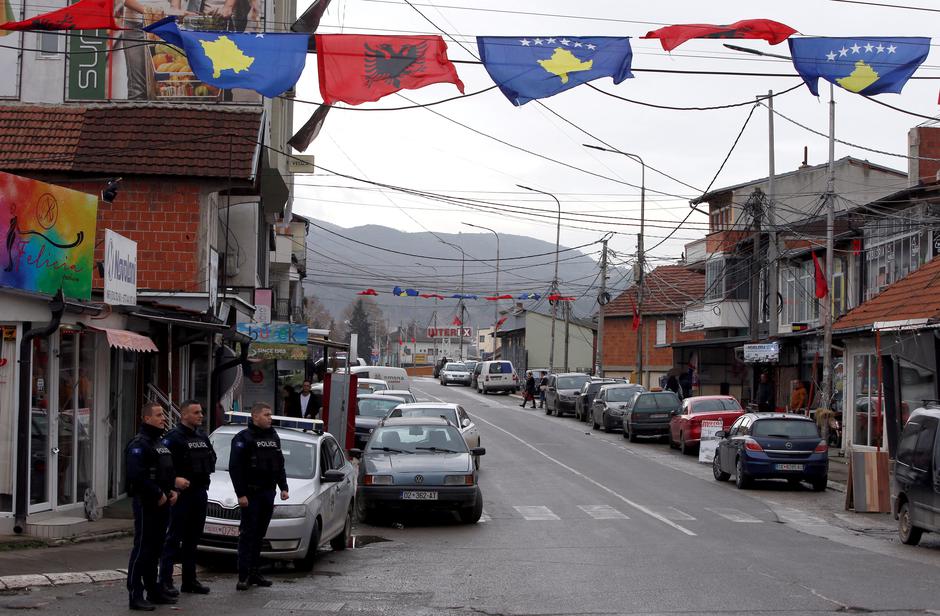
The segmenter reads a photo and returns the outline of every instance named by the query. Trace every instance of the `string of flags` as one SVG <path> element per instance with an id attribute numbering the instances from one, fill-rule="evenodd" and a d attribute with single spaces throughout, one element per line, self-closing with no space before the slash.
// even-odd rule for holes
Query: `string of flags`
<path id="1" fill-rule="evenodd" d="M 441 83 L 453 84 L 462 95 L 465 89 L 453 63 L 447 58 L 447 45 L 441 36 L 362 35 L 358 34 L 314 34 L 328 1 L 316 3 L 291 27 L 292 32 L 262 32 L 254 33 L 182 29 L 173 15 L 142 29 L 183 51 L 196 78 L 217 87 L 250 89 L 272 98 L 293 88 L 304 70 L 309 51 L 316 51 L 320 89 L 323 102 L 288 143 L 298 151 L 306 150 L 319 133 L 332 106 L 340 102 L 353 105 L 376 101 L 397 91 Z M 774 45 L 788 41 L 794 67 L 812 94 L 818 97 L 818 82 L 821 78 L 845 90 L 867 96 L 885 93 L 898 93 L 926 59 L 930 46 L 929 37 L 792 37 L 799 32 L 786 24 L 766 19 L 748 19 L 725 25 L 701 24 L 675 24 L 648 32 L 641 39 L 658 39 L 664 50 L 671 51 L 691 39 L 758 39 Z M 599 78 L 610 77 L 616 85 L 633 77 L 631 37 L 555 36 L 478 36 L 477 43 L 481 64 L 505 96 L 516 106 L 557 94 Z M 114 18 L 110 0 L 81 0 L 69 6 L 25 20 L 0 23 L 0 30 L 121 30 Z"/>
<path id="2" fill-rule="evenodd" d="M 479 300 L 479 295 L 459 293 L 455 293 L 447 296 L 436 293 L 424 293 L 412 288 L 403 288 L 395 285 L 390 294 L 399 297 L 413 297 L 440 300 L 448 299 L 469 300 Z M 515 296 L 511 294 L 503 294 L 491 296 L 484 296 L 483 299 L 488 301 L 511 300 L 523 300 L 539 301 L 543 295 L 539 293 L 526 292 Z M 558 294 L 551 294 L 546 297 L 551 301 L 576 301 L 575 297 L 569 297 Z M 360 296 L 378 296 L 379 292 L 371 288 L 356 292 Z"/>

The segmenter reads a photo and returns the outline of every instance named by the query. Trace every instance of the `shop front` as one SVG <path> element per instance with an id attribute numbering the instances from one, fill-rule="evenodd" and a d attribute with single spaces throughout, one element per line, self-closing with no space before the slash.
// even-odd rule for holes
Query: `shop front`
<path id="1" fill-rule="evenodd" d="M 308 378 L 308 333 L 306 325 L 280 322 L 273 322 L 269 324 L 241 323 L 237 324 L 237 331 L 251 338 L 248 354 L 249 368 L 242 382 L 241 400 L 238 406 L 246 410 L 256 403 L 264 403 L 271 406 L 277 416 L 296 414 L 299 407 L 299 394 L 304 380 Z"/>

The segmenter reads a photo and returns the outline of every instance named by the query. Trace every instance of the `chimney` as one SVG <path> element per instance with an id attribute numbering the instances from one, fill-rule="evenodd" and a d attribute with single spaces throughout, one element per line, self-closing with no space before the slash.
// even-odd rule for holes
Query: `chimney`
<path id="1" fill-rule="evenodd" d="M 940 182 L 940 160 L 929 160 L 940 158 L 940 127 L 917 126 L 911 129 L 908 134 L 909 157 L 908 166 L 908 182 L 910 186 Z"/>
<path id="2" fill-rule="evenodd" d="M 805 168 L 809 166 L 808 163 L 808 146 L 804 146 L 803 160 L 801 165 L 800 168 Z"/>

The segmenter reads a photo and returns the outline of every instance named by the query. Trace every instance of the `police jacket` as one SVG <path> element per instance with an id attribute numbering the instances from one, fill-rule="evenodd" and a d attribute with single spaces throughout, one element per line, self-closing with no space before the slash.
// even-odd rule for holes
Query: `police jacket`
<path id="1" fill-rule="evenodd" d="M 208 488 L 210 481 L 210 475 L 214 472 L 217 457 L 209 439 L 201 430 L 190 428 L 180 423 L 163 438 L 162 443 L 171 450 L 176 476 L 190 480 L 191 488 L 204 489 Z"/>
<path id="2" fill-rule="evenodd" d="M 274 428 L 262 429 L 249 422 L 248 427 L 235 435 L 232 441 L 229 463 L 229 472 L 237 497 L 241 498 L 250 492 L 273 490 L 276 484 L 283 491 L 288 491 L 284 458 L 281 448 L 281 442 Z"/>
<path id="3" fill-rule="evenodd" d="M 155 506 L 163 495 L 169 496 L 174 487 L 175 475 L 171 450 L 160 441 L 162 430 L 144 423 L 138 434 L 127 446 L 125 451 L 128 494 L 140 498 L 144 504 Z"/>

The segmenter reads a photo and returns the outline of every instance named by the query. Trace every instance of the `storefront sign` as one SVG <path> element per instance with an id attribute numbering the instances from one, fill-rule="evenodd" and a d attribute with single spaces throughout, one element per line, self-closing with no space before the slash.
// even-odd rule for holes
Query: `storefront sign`
<path id="1" fill-rule="evenodd" d="M 253 322 L 261 324 L 271 324 L 271 318 L 273 299 L 273 291 L 270 289 L 256 289 L 254 293 L 255 312 Z"/>
<path id="2" fill-rule="evenodd" d="M 0 172 L 0 229 L 5 237 L 5 243 L 0 246 L 0 286 L 53 295 L 61 288 L 65 296 L 78 299 L 90 299 L 91 291 L 97 208 L 97 196 L 26 178 Z"/>
<path id="3" fill-rule="evenodd" d="M 744 363 L 760 363 L 777 362 L 779 358 L 779 343 L 773 341 L 772 343 L 754 344 L 745 344 L 743 348 Z"/>
<path id="4" fill-rule="evenodd" d="M 269 359 L 292 360 L 306 360 L 308 353 L 306 345 L 275 344 L 260 342 L 252 342 L 249 346 L 249 352 L 248 357 L 251 359 Z"/>
<path id="5" fill-rule="evenodd" d="M 428 363 L 427 356 L 428 355 L 424 354 L 416 353 L 415 356 L 414 363 L 417 364 L 424 364 Z"/>
<path id="6" fill-rule="evenodd" d="M 701 436 L 699 452 L 699 463 L 712 463 L 715 455 L 718 444 L 718 440 L 716 433 L 724 428 L 722 420 L 703 420 L 701 423 Z"/>
<path id="7" fill-rule="evenodd" d="M 106 303 L 113 305 L 136 305 L 137 299 L 137 243 L 109 229 L 105 229 L 104 271 L 104 299 Z"/>
<path id="8" fill-rule="evenodd" d="M 462 336 L 468 338 L 472 338 L 473 336 L 472 328 L 468 327 L 427 327 L 427 336 L 431 338 L 458 337 Z"/>
<path id="9" fill-rule="evenodd" d="M 295 324 L 283 322 L 273 322 L 268 324 L 252 323 L 237 323 L 238 332 L 249 336 L 254 342 L 259 343 L 290 345 L 306 345 L 308 340 L 306 324 Z"/>

